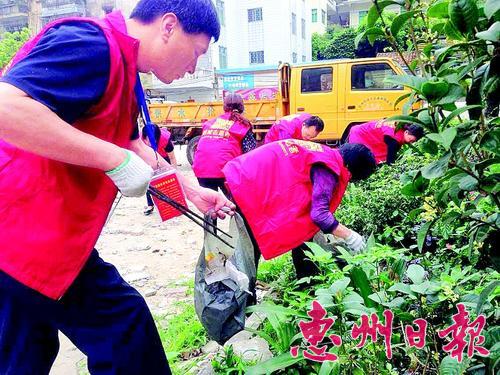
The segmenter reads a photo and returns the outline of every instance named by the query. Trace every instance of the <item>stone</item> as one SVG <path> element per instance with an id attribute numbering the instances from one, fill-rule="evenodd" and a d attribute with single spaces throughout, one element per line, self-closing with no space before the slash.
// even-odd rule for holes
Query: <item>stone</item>
<path id="1" fill-rule="evenodd" d="M 232 344 L 234 353 L 240 357 L 245 361 L 252 362 L 262 362 L 267 360 L 273 357 L 268 345 L 267 341 L 262 338 L 258 337 L 254 337 L 249 340 L 241 341 L 236 342 Z"/>
<path id="2" fill-rule="evenodd" d="M 198 365 L 195 372 L 193 372 L 197 375 L 216 375 L 216 374 L 212 366 L 211 361 L 203 361 L 198 364 Z"/>
<path id="3" fill-rule="evenodd" d="M 149 289 L 145 291 L 144 294 L 145 297 L 151 297 L 156 295 L 158 290 L 156 289 Z"/>
<path id="4" fill-rule="evenodd" d="M 136 282 L 141 280 L 145 280 L 150 278 L 150 275 L 146 272 L 131 272 L 133 273 L 126 274 L 124 277 L 125 281 L 126 281 L 129 283 Z"/>
<path id="5" fill-rule="evenodd" d="M 249 318 L 245 320 L 245 326 L 246 328 L 250 328 L 256 330 L 261 326 L 265 319 L 265 314 L 257 312 L 251 314 Z"/>
<path id="6" fill-rule="evenodd" d="M 213 341 L 209 341 L 206 345 L 201 348 L 203 349 L 201 349 L 204 354 L 214 353 L 218 352 L 222 350 L 222 346 L 217 343 L 218 342 Z"/>
<path id="7" fill-rule="evenodd" d="M 142 244 L 144 245 L 133 245 L 128 248 L 127 251 L 136 252 L 138 252 L 147 251 L 151 249 L 151 245 L 146 245 Z"/>
<path id="8" fill-rule="evenodd" d="M 246 331 L 242 330 L 244 331 L 241 331 L 229 339 L 224 345 L 224 347 L 227 347 L 237 342 L 245 342 L 251 339 L 252 335 L 250 332 Z"/>

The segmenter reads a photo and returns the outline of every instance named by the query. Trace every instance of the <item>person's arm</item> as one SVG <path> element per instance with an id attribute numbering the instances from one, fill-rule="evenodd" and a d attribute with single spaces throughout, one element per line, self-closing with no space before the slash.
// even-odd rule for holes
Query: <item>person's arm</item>
<path id="1" fill-rule="evenodd" d="M 0 137 L 13 145 L 41 156 L 71 164 L 99 169 L 105 171 L 114 169 L 126 159 L 126 153 L 120 147 L 78 130 L 64 121 L 44 105 L 33 99 L 19 89 L 7 83 L 0 82 Z"/>
<path id="2" fill-rule="evenodd" d="M 185 192 L 188 199 L 203 213 L 211 213 L 213 217 L 217 216 L 222 219 L 228 214 L 232 214 L 236 206 L 223 195 L 212 190 L 201 187 L 181 174 L 177 173 L 180 182 Z M 173 169 L 173 167 L 150 147 L 145 144 L 141 139 L 137 139 L 130 142 L 129 149 L 134 152 L 154 169 L 159 168 L 168 168 Z"/>
<path id="3" fill-rule="evenodd" d="M 365 246 L 364 241 L 358 233 L 346 227 L 338 222 L 330 211 L 330 203 L 335 189 L 338 183 L 338 177 L 327 168 L 321 165 L 314 165 L 311 170 L 311 179 L 313 184 L 313 188 L 311 210 L 311 220 L 326 234 L 332 233 L 335 237 L 343 239 L 346 245 L 353 250 L 357 252 L 362 250 Z"/>
<path id="4" fill-rule="evenodd" d="M 392 164 L 396 161 L 397 157 L 397 153 L 398 153 L 401 147 L 401 145 L 393 138 L 387 135 L 384 135 L 384 143 L 386 144 L 387 148 L 387 157 L 386 162 L 388 165 Z"/>
<path id="5" fill-rule="evenodd" d="M 174 150 L 174 145 L 171 139 L 170 139 L 165 147 L 164 151 L 166 152 L 170 161 L 171 166 L 175 168 L 177 167 L 177 162 Z"/>
<path id="6" fill-rule="evenodd" d="M 253 150 L 257 147 L 257 143 L 251 128 L 249 129 L 247 133 L 243 139 L 241 145 L 243 154 L 249 152 Z"/>

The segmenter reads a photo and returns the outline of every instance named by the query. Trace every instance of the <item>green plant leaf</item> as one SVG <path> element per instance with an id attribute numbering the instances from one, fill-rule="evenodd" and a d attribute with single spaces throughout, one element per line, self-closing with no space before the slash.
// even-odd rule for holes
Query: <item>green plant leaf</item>
<path id="1" fill-rule="evenodd" d="M 399 308 L 407 301 L 405 298 L 400 297 L 396 297 L 396 298 L 388 302 L 383 303 L 384 306 L 390 308 L 390 309 Z"/>
<path id="2" fill-rule="evenodd" d="M 461 81 L 465 76 L 471 72 L 488 59 L 488 56 L 483 56 L 477 59 L 476 59 L 460 70 L 460 72 L 457 78 L 458 81 Z"/>
<path id="3" fill-rule="evenodd" d="M 448 13 L 449 11 L 450 19 L 457 30 L 464 34 L 472 32 L 477 23 L 479 19 L 479 12 L 475 0 L 451 0 L 449 4 Z"/>
<path id="4" fill-rule="evenodd" d="M 322 364 L 319 373 L 318 371 L 318 375 L 339 375 L 341 370 L 340 363 L 339 361 L 331 362 L 332 361 L 327 361 Z"/>
<path id="5" fill-rule="evenodd" d="M 456 84 L 450 84 L 450 88 L 447 94 L 436 102 L 436 105 L 440 105 L 442 106 L 448 104 L 454 104 L 461 99 L 465 97 L 465 92 L 464 88 L 460 85 Z"/>
<path id="6" fill-rule="evenodd" d="M 442 145 L 446 150 L 450 150 L 449 149 L 457 134 L 457 129 L 455 128 L 448 128 L 441 132 L 440 134 L 443 141 Z"/>
<path id="7" fill-rule="evenodd" d="M 487 18 L 490 19 L 500 10 L 500 2 L 497 0 L 487 0 L 484 6 L 484 12 Z"/>
<path id="8" fill-rule="evenodd" d="M 414 124 L 418 124 L 425 127 L 425 123 L 419 119 L 415 117 L 407 115 L 397 115 L 388 118 L 387 121 L 394 121 L 404 123 Z"/>
<path id="9" fill-rule="evenodd" d="M 307 318 L 307 314 L 293 309 L 277 305 L 271 302 L 265 302 L 261 304 L 247 307 L 246 312 L 261 312 L 265 314 L 276 314 L 280 316 L 289 316 L 302 317 Z"/>
<path id="10" fill-rule="evenodd" d="M 382 1 L 378 1 L 377 6 L 378 4 L 378 10 L 376 5 L 374 3 L 371 7 L 368 12 L 367 16 L 366 27 L 369 28 L 373 27 L 380 16 L 379 10 L 382 13 L 384 8 L 390 5 L 397 4 L 398 4 L 398 2 L 390 0 L 384 0 Z"/>
<path id="11" fill-rule="evenodd" d="M 448 9 L 449 5 L 449 1 L 447 0 L 442 0 L 444 1 L 439 1 L 430 6 L 427 11 L 427 15 L 432 18 L 444 19 L 449 18 Z"/>
<path id="12" fill-rule="evenodd" d="M 430 180 L 438 178 L 444 175 L 448 168 L 448 164 L 451 157 L 451 153 L 449 152 L 439 159 L 433 162 L 422 168 L 422 176 L 425 178 Z"/>
<path id="13" fill-rule="evenodd" d="M 484 306 L 485 302 L 487 302 L 489 296 L 496 288 L 500 286 L 500 281 L 494 281 L 488 285 L 481 293 L 477 305 L 476 310 L 476 314 L 481 314 L 483 306 Z"/>
<path id="14" fill-rule="evenodd" d="M 454 40 L 463 40 L 464 38 L 463 36 L 452 23 L 449 19 L 445 24 L 443 30 L 448 38 Z"/>
<path id="15" fill-rule="evenodd" d="M 417 237 L 417 246 L 419 251 L 421 252 L 425 243 L 426 237 L 431 227 L 434 223 L 434 221 L 430 222 L 428 222 L 424 223 L 418 232 Z"/>
<path id="16" fill-rule="evenodd" d="M 399 32 L 406 22 L 420 12 L 421 11 L 414 10 L 412 11 L 407 11 L 402 13 L 397 16 L 396 16 L 392 22 L 390 29 L 393 36 L 396 37 Z"/>
<path id="17" fill-rule="evenodd" d="M 410 289 L 411 287 L 412 292 L 423 295 L 427 294 L 429 290 L 430 286 L 430 282 L 429 281 L 425 281 L 421 283 L 416 285 L 411 285 Z"/>
<path id="18" fill-rule="evenodd" d="M 384 83 L 389 83 L 394 85 L 399 86 L 399 85 L 411 88 L 420 93 L 421 93 L 421 89 L 422 85 L 426 82 L 426 79 L 421 77 L 408 75 L 396 75 L 385 78 Z"/>
<path id="19" fill-rule="evenodd" d="M 476 33 L 476 37 L 480 39 L 494 42 L 498 42 L 500 39 L 500 21 L 496 21 L 493 25 L 490 26 L 488 30 Z"/>
<path id="20" fill-rule="evenodd" d="M 480 146 L 483 149 L 493 153 L 497 155 L 500 155 L 500 130 L 497 129 L 489 132 L 481 139 Z"/>
<path id="21" fill-rule="evenodd" d="M 468 175 L 467 175 L 460 179 L 459 184 L 459 188 L 464 191 L 472 191 L 477 189 L 478 184 L 478 180 L 472 176 Z"/>
<path id="22" fill-rule="evenodd" d="M 363 299 L 367 307 L 374 307 L 374 302 L 370 300 L 369 296 L 373 293 L 371 286 L 365 272 L 361 267 L 358 266 L 353 268 L 350 272 L 351 279 L 354 285 L 359 292 Z"/>
<path id="23" fill-rule="evenodd" d="M 355 48 L 358 48 L 360 41 L 366 38 L 367 38 L 371 45 L 378 36 L 385 36 L 385 34 L 383 30 L 377 27 L 371 27 L 363 32 L 358 34 L 355 39 L 354 41 L 355 45 Z"/>
<path id="24" fill-rule="evenodd" d="M 412 292 L 409 284 L 400 283 L 396 283 L 387 290 L 390 292 L 398 292 L 409 295 L 413 295 L 413 292 Z"/>
<path id="25" fill-rule="evenodd" d="M 463 113 L 472 109 L 478 108 L 482 108 L 482 106 L 480 105 L 467 105 L 469 106 L 462 107 L 457 109 L 450 113 L 442 123 L 441 125 L 443 128 L 447 126 L 449 122 L 453 120 L 456 117 Z"/>
<path id="26" fill-rule="evenodd" d="M 425 270 L 422 266 L 415 264 L 411 264 L 408 268 L 406 272 L 407 275 L 414 284 L 418 284 L 422 283 L 425 279 Z"/>
<path id="27" fill-rule="evenodd" d="M 297 363 L 304 359 L 300 356 L 294 359 L 289 352 L 287 352 L 251 367 L 247 368 L 245 374 L 248 375 L 264 375 L 292 366 Z"/>
<path id="28" fill-rule="evenodd" d="M 460 364 L 456 359 L 449 356 L 445 356 L 441 362 L 439 368 L 439 375 L 463 375 L 469 366 L 470 360 L 466 357 Z"/>
<path id="29" fill-rule="evenodd" d="M 344 278 L 334 282 L 328 290 L 329 290 L 332 295 L 336 295 L 338 296 L 348 288 L 346 287 L 350 284 L 351 280 L 348 278 Z"/>
<path id="30" fill-rule="evenodd" d="M 396 101 L 394 105 L 394 108 L 396 108 L 399 103 L 405 100 L 411 96 L 413 94 L 411 93 L 407 93 L 407 94 L 400 96 Z"/>

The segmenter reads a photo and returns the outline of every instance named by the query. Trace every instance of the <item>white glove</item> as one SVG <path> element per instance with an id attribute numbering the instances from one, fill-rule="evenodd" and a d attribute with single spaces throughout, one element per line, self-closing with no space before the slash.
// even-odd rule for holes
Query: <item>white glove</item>
<path id="1" fill-rule="evenodd" d="M 365 248 L 366 244 L 362 236 L 356 232 L 352 230 L 351 231 L 351 232 L 347 238 L 345 239 L 345 243 L 347 247 L 353 251 L 354 253 L 358 253 L 362 252 Z"/>
<path id="2" fill-rule="evenodd" d="M 153 174 L 153 169 L 135 153 L 128 150 L 123 150 L 128 154 L 124 162 L 114 169 L 106 172 L 106 174 L 114 183 L 124 196 L 131 197 L 139 197 L 144 195 L 147 190 Z"/>

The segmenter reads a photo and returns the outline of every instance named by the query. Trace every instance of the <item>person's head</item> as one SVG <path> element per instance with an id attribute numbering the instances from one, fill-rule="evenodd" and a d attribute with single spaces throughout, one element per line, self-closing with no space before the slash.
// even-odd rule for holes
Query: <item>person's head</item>
<path id="1" fill-rule="evenodd" d="M 140 0 L 132 12 L 127 27 L 129 34 L 140 41 L 138 60 L 138 67 L 141 72 L 151 72 L 159 79 L 165 83 L 170 83 L 176 79 L 182 78 L 186 73 L 194 73 L 198 58 L 205 53 L 212 38 L 217 41 L 220 34 L 220 26 L 215 7 L 211 0 Z"/>
<path id="2" fill-rule="evenodd" d="M 224 98 L 224 111 L 227 112 L 236 112 L 240 114 L 244 113 L 244 104 L 242 96 L 238 94 L 234 93 L 228 93 Z"/>
<path id="3" fill-rule="evenodd" d="M 365 179 L 372 175 L 376 168 L 376 161 L 374 156 L 370 149 L 364 145 L 356 143 L 347 143 L 342 145 L 339 149 L 345 165 L 351 174 L 353 182 Z"/>
<path id="4" fill-rule="evenodd" d="M 424 130 L 420 125 L 414 124 L 404 125 L 404 143 L 413 143 L 417 141 L 423 137 L 424 135 Z"/>
<path id="5" fill-rule="evenodd" d="M 324 123 L 322 119 L 320 117 L 316 116 L 312 116 L 303 122 L 301 131 L 303 140 L 307 140 L 307 141 L 317 137 L 319 134 L 324 128 Z"/>
<path id="6" fill-rule="evenodd" d="M 158 125 L 154 124 L 152 124 L 154 129 L 154 135 L 157 145 L 161 136 L 161 131 Z M 146 131 L 146 127 L 143 127 L 142 132 L 142 138 L 144 142 L 148 145 L 150 145 L 149 139 Z"/>

